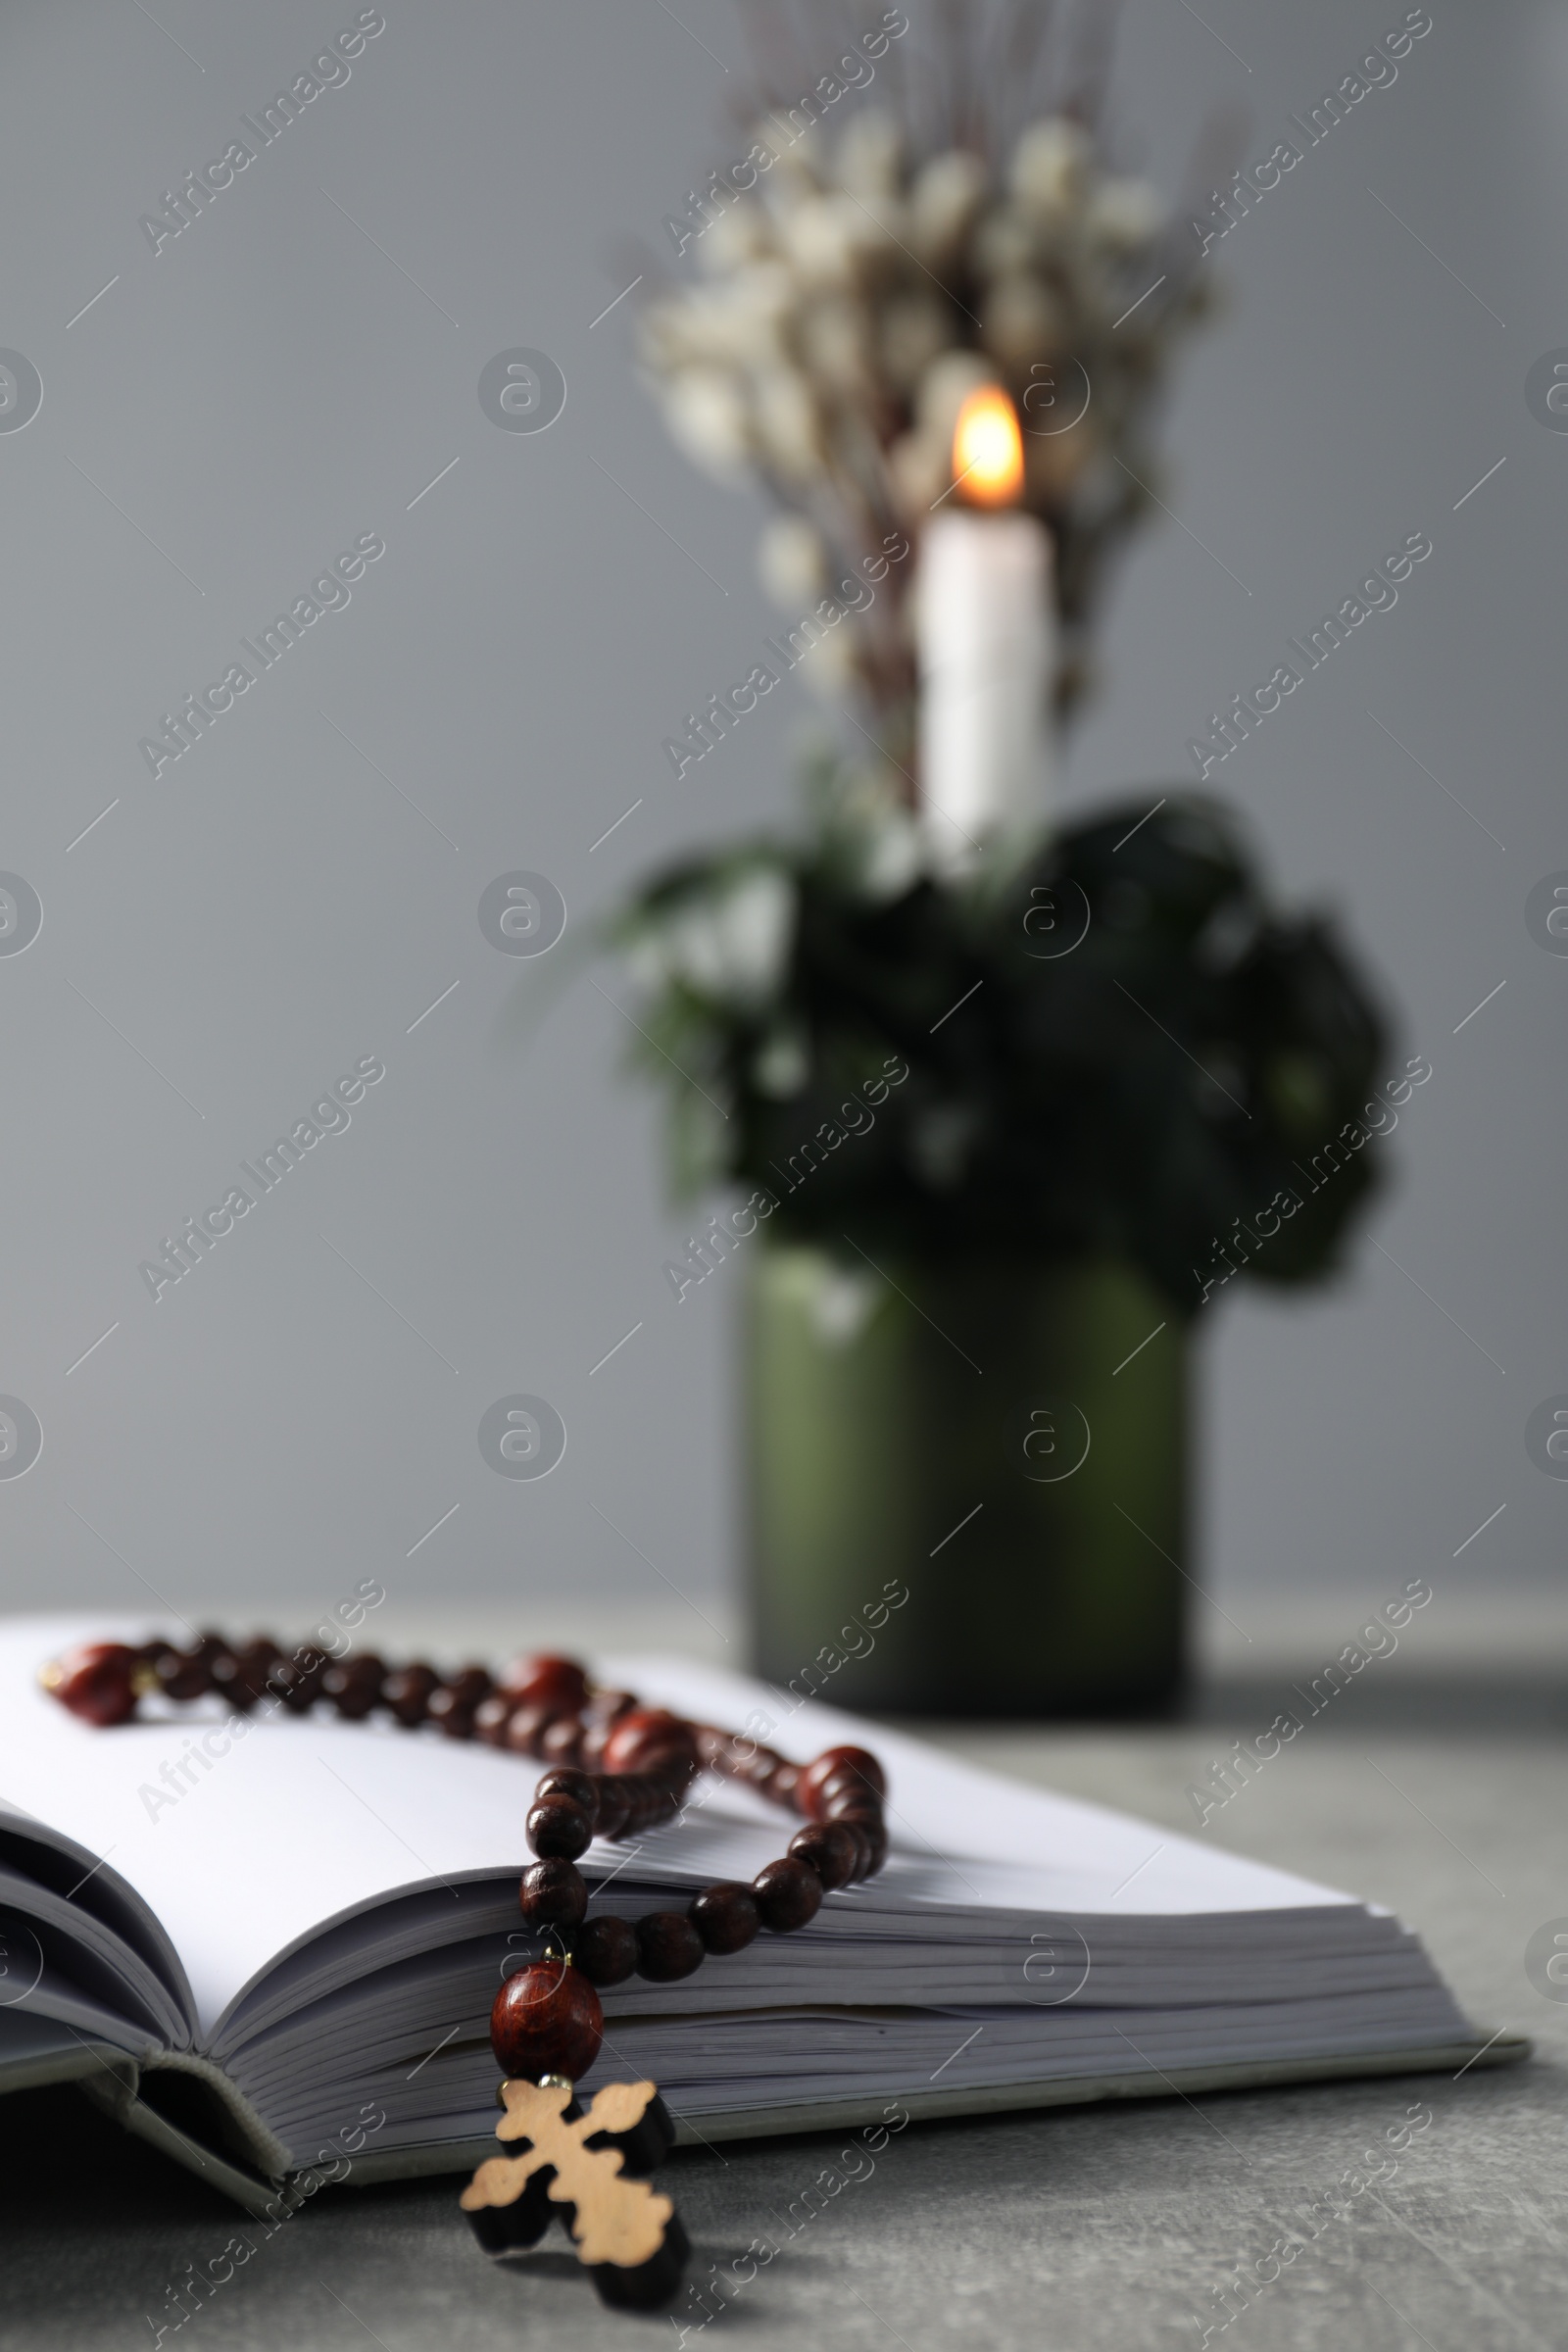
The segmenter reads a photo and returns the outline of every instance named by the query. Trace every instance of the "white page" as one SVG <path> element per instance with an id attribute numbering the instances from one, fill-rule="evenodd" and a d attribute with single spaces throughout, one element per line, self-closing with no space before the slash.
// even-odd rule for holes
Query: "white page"
<path id="1" fill-rule="evenodd" d="M 742 1677 L 675 1657 L 605 1660 L 605 1671 L 691 1717 L 741 1728 L 799 1761 L 839 1743 L 871 1747 L 889 1775 L 887 1816 L 894 1852 L 935 1863 L 930 1898 L 956 1904 L 1004 1903 L 1022 1910 L 1142 1916 L 1273 1909 L 1349 1902 L 1355 1899 L 1094 1803 L 1028 1788 L 947 1755 L 904 1734 Z M 1005 1889 L 990 1871 L 971 1872 L 970 1863 L 1006 1870 Z"/>
<path id="2" fill-rule="evenodd" d="M 536 1773 L 525 1760 L 379 1724 L 346 1725 L 323 1710 L 302 1719 L 278 1713 L 229 1744 L 215 1705 L 105 1732 L 80 1723 L 36 1686 L 38 1667 L 75 1642 L 116 1632 L 100 1618 L 36 1618 L 0 1621 L 0 1795 L 88 1846 L 140 1893 L 166 1927 L 190 1980 L 203 2039 L 238 1991 L 274 1956 L 326 1922 L 412 1885 L 518 1873 L 528 1860 L 522 1828 Z M 754 1707 L 781 1724 L 776 1742 L 801 1761 L 836 1742 L 873 1745 L 890 1772 L 892 1857 L 877 1884 L 878 1898 L 1063 1912 L 1139 1916 L 1271 1910 L 1351 1902 L 1351 1898 L 1088 1804 L 1021 1788 L 937 1754 L 906 1738 L 812 1703 L 783 1722 L 789 1701 L 748 1681 L 663 1658 L 608 1661 L 605 1676 L 650 1698 L 740 1728 Z M 744 1790 L 710 1785 L 688 1822 L 656 1835 L 638 1860 L 638 1878 L 701 1875 L 704 1844 L 722 1826 L 726 1869 L 736 1869 L 735 1829 L 749 1824 L 753 1870 L 783 1849 L 782 1818 Z M 595 1846 L 587 1862 L 611 1870 L 624 1858 L 614 1847 Z M 211 1754 L 206 1769 L 193 1761 L 206 1736 Z M 147 1638 L 140 1620 L 122 1638 Z"/>

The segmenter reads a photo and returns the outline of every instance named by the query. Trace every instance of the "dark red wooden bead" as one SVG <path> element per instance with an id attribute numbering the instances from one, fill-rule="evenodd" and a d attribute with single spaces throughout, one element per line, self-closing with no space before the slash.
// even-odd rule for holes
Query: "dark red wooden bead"
<path id="1" fill-rule="evenodd" d="M 585 1851 L 592 1838 L 592 1823 L 584 1808 L 565 1795 L 554 1794 L 537 1801 L 530 1809 L 524 1826 L 530 1849 L 542 1857 L 558 1857 L 573 1861 Z"/>
<path id="2" fill-rule="evenodd" d="M 382 1661 L 374 1656 L 345 1658 L 330 1665 L 324 1670 L 321 1681 L 322 1693 L 348 1721 L 359 1721 L 367 1717 L 379 1702 L 385 1671 Z"/>
<path id="3" fill-rule="evenodd" d="M 439 1686 L 439 1678 L 427 1664 L 416 1661 L 386 1676 L 382 1686 L 382 1701 L 400 1724 L 409 1729 L 417 1728 L 425 1720 L 430 1697 Z"/>
<path id="4" fill-rule="evenodd" d="M 521 1970 L 509 1979 L 497 1996 L 491 2014 L 492 2049 L 505 2077 L 535 2082 L 547 2074 L 561 2074 L 575 2082 L 590 2069 L 599 2053 L 603 2035 L 603 2011 L 597 1992 L 581 1971 L 558 1961 L 547 1961 Z"/>
<path id="5" fill-rule="evenodd" d="M 654 1983 L 677 1982 L 695 1972 L 706 1955 L 701 1936 L 688 1918 L 677 1912 L 663 1911 L 646 1915 L 636 1923 L 637 1972 Z"/>
<path id="6" fill-rule="evenodd" d="M 815 1818 L 834 1818 L 853 1813 L 881 1814 L 883 1800 L 862 1781 L 851 1772 L 841 1770 L 822 1782 L 814 1792 L 813 1805 Z"/>
<path id="7" fill-rule="evenodd" d="M 621 1984 L 635 1972 L 638 1950 L 636 1933 L 629 1923 L 611 1914 L 585 1922 L 572 1940 L 572 1962 L 595 1985 L 607 1987 Z"/>
<path id="8" fill-rule="evenodd" d="M 462 1740 L 473 1738 L 475 1712 L 491 1690 L 490 1678 L 482 1669 L 470 1667 L 459 1671 L 432 1692 L 427 1702 L 427 1716 L 447 1737 Z"/>
<path id="9" fill-rule="evenodd" d="M 668 1785 L 637 1776 L 627 1782 L 631 1804 L 622 1838 L 632 1838 L 652 1829 L 663 1826 L 671 1819 L 678 1808 L 678 1800 Z"/>
<path id="10" fill-rule="evenodd" d="M 427 1718 L 445 1738 L 458 1740 L 470 1740 L 474 1736 L 474 1717 L 476 1710 L 471 1704 L 466 1704 L 443 1687 L 433 1693 L 427 1709 Z"/>
<path id="11" fill-rule="evenodd" d="M 821 1880 L 809 1864 L 800 1859 L 785 1857 L 768 1864 L 754 1878 L 753 1886 L 764 1926 L 776 1933 L 786 1933 L 808 1924 L 821 1905 L 823 1890 Z"/>
<path id="12" fill-rule="evenodd" d="M 136 1651 L 123 1643 L 106 1642 L 76 1646 L 44 1671 L 44 1685 L 58 1700 L 80 1718 L 102 1729 L 127 1722 L 135 1712 L 137 1700 L 136 1680 L 141 1667 Z"/>
<path id="13" fill-rule="evenodd" d="M 618 1778 L 607 1776 L 596 1780 L 597 1799 L 596 1834 L 610 1841 L 624 1836 L 631 1809 L 625 1784 Z"/>
<path id="14" fill-rule="evenodd" d="M 642 1774 L 637 1777 L 650 1812 L 661 1821 L 670 1818 L 679 1807 L 681 1800 L 681 1789 L 671 1780 L 656 1774 Z"/>
<path id="15" fill-rule="evenodd" d="M 289 1693 L 301 1678 L 290 1657 L 285 1653 L 278 1653 L 270 1659 L 262 1678 L 260 1695 L 268 1703 L 270 1712 L 284 1703 Z"/>
<path id="16" fill-rule="evenodd" d="M 857 1820 L 853 1826 L 861 1838 L 867 1849 L 865 1864 L 858 1875 L 863 1878 L 874 1876 L 883 1866 L 888 1854 L 889 1838 L 885 1825 L 879 1818 L 875 1820 Z"/>
<path id="17" fill-rule="evenodd" d="M 809 1824 L 792 1838 L 788 1849 L 789 1855 L 806 1862 L 815 1871 L 825 1890 L 833 1890 L 850 1883 L 861 1858 L 862 1848 L 853 1830 L 839 1822 Z"/>
<path id="18" fill-rule="evenodd" d="M 838 1746 L 825 1751 L 802 1772 L 794 1793 L 795 1807 L 808 1818 L 823 1818 L 817 1796 L 825 1784 L 842 1774 L 851 1775 L 879 1797 L 886 1794 L 885 1775 L 878 1760 L 866 1749 L 850 1746 Z"/>
<path id="19" fill-rule="evenodd" d="M 696 1743 L 688 1725 L 667 1710 L 653 1708 L 634 1708 L 616 1720 L 605 1750 L 605 1768 L 612 1773 L 642 1774 L 651 1770 L 651 1760 L 685 1755 L 696 1760 Z"/>
<path id="20" fill-rule="evenodd" d="M 590 1691 L 580 1710 L 586 1722 L 610 1724 L 636 1706 L 635 1696 L 627 1691 L 610 1689 L 600 1689 Z"/>
<path id="21" fill-rule="evenodd" d="M 175 1644 L 164 1639 L 154 1639 L 138 1648 L 135 1653 L 141 1671 L 138 1680 L 138 1689 L 149 1693 L 163 1690 L 162 1670 L 167 1666 L 172 1673 L 186 1663 L 185 1657 Z"/>
<path id="22" fill-rule="evenodd" d="M 733 1769 L 734 1751 L 737 1745 L 736 1737 L 721 1728 L 700 1723 L 693 1723 L 691 1729 L 700 1760 L 707 1768 L 727 1773 Z"/>
<path id="23" fill-rule="evenodd" d="M 701 1770 L 698 1760 L 690 1748 L 680 1749 L 674 1747 L 655 1752 L 643 1765 L 644 1774 L 670 1788 L 677 1810 Z"/>
<path id="24" fill-rule="evenodd" d="M 707 1951 L 716 1954 L 730 1954 L 743 1948 L 755 1938 L 762 1923 L 759 1902 L 751 1886 L 738 1883 L 720 1882 L 709 1886 L 694 1899 L 687 1913 Z"/>
<path id="25" fill-rule="evenodd" d="M 652 1785 L 632 1776 L 614 1776 L 613 1785 L 623 1798 L 626 1810 L 618 1836 L 624 1841 L 638 1837 L 650 1824 L 654 1810 L 654 1790 Z"/>
<path id="26" fill-rule="evenodd" d="M 163 1679 L 158 1671 L 166 1662 L 171 1668 L 187 1662 L 172 1642 L 166 1642 L 161 1635 L 151 1642 L 144 1642 L 136 1655 L 136 1663 L 142 1671 L 139 1681 L 144 1691 L 163 1691 Z"/>
<path id="27" fill-rule="evenodd" d="M 255 1702 L 239 1678 L 238 1663 L 232 1650 L 225 1647 L 207 1659 L 211 1689 L 227 1706 L 240 1713 L 247 1713 Z"/>
<path id="28" fill-rule="evenodd" d="M 476 1708 L 495 1687 L 487 1671 L 481 1667 L 470 1665 L 461 1669 L 445 1678 L 445 1686 L 459 1702 L 472 1709 Z"/>
<path id="29" fill-rule="evenodd" d="M 529 1702 L 514 1706 L 508 1724 L 504 1745 L 513 1752 L 536 1757 L 539 1751 L 538 1743 L 549 1723 L 554 1719 L 548 1709 Z"/>
<path id="30" fill-rule="evenodd" d="M 612 1727 L 609 1722 L 585 1716 L 577 1719 L 581 1727 L 577 1747 L 577 1760 L 582 1769 L 596 1775 L 602 1772 L 604 1767 L 604 1752 L 609 1740 Z"/>
<path id="31" fill-rule="evenodd" d="M 473 1737 L 483 1743 L 498 1747 L 504 1745 L 509 1722 L 514 1709 L 512 1700 L 505 1694 L 498 1691 L 485 1698 L 473 1712 Z"/>
<path id="32" fill-rule="evenodd" d="M 577 1712 L 587 1697 L 587 1681 L 581 1666 L 570 1660 L 547 1654 L 526 1657 L 514 1661 L 500 1677 L 499 1687 L 511 1694 L 515 1703 L 547 1704 L 555 1712 Z"/>
<path id="33" fill-rule="evenodd" d="M 887 1782 L 885 1770 L 875 1754 L 861 1747 L 849 1745 L 825 1751 L 826 1755 L 834 1758 L 842 1769 L 853 1769 L 880 1798 L 885 1799 L 887 1794 Z"/>
<path id="34" fill-rule="evenodd" d="M 582 1921 L 586 1912 L 587 1888 L 573 1862 L 560 1857 L 550 1857 L 536 1862 L 523 1872 L 519 1885 L 519 1906 L 528 1925 L 536 1929 L 548 1927 L 572 1928 Z"/>
<path id="35" fill-rule="evenodd" d="M 762 1791 L 770 1800 L 788 1808 L 794 1806 L 797 1789 L 803 1768 L 783 1760 L 770 1771 L 761 1786 Z"/>
<path id="36" fill-rule="evenodd" d="M 871 1840 L 863 1832 L 863 1825 L 856 1822 L 841 1822 L 833 1824 L 854 1840 L 855 1858 L 851 1869 L 849 1883 L 856 1883 L 870 1875 Z"/>
<path id="37" fill-rule="evenodd" d="M 592 1774 L 567 1766 L 558 1766 L 545 1773 L 538 1782 L 534 1793 L 536 1803 L 551 1795 L 564 1795 L 581 1807 L 592 1823 L 597 1817 L 599 1784 Z"/>
<path id="38" fill-rule="evenodd" d="M 282 1704 L 297 1679 L 292 1661 L 286 1653 L 277 1652 L 270 1657 L 261 1675 L 259 1696 L 269 1703 L 270 1712 Z"/>
<path id="39" fill-rule="evenodd" d="M 270 1638 L 260 1635 L 233 1653 L 236 1682 L 247 1693 L 254 1704 L 273 1694 L 273 1675 L 286 1661 L 285 1655 Z"/>
<path id="40" fill-rule="evenodd" d="M 539 1753 L 542 1760 L 559 1765 L 575 1765 L 580 1764 L 581 1722 L 574 1714 L 562 1714 L 548 1724 L 539 1740 Z"/>
<path id="41" fill-rule="evenodd" d="M 859 1822 L 875 1822 L 884 1818 L 881 1802 L 858 1784 L 840 1788 L 830 1788 L 818 1800 L 822 1819 Z"/>
<path id="42" fill-rule="evenodd" d="M 309 1660 L 314 1654 L 303 1649 L 293 1657 L 283 1656 L 274 1660 L 267 1676 L 266 1691 L 269 1698 L 296 1713 L 305 1713 L 320 1693 L 320 1683 L 324 1662 L 315 1665 L 314 1671 L 300 1660 Z"/>
<path id="43" fill-rule="evenodd" d="M 159 1660 L 156 1670 L 160 1690 L 172 1700 L 186 1702 L 204 1695 L 212 1689 L 211 1677 L 205 1658 L 197 1650 L 187 1653 L 175 1650 Z"/>

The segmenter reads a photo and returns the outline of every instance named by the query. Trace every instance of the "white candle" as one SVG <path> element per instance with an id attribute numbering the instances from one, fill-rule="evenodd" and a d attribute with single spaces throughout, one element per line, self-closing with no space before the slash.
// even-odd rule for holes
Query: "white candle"
<path id="1" fill-rule="evenodd" d="M 923 821 L 934 859 L 945 870 L 959 869 L 998 835 L 1038 825 L 1047 812 L 1050 785 L 1048 717 L 1054 655 L 1051 542 L 1043 523 L 1012 506 L 1022 483 L 1021 446 L 1011 406 L 1000 388 L 986 387 L 966 400 L 955 438 L 955 499 L 933 515 L 922 538 L 919 589 L 920 789 Z"/>

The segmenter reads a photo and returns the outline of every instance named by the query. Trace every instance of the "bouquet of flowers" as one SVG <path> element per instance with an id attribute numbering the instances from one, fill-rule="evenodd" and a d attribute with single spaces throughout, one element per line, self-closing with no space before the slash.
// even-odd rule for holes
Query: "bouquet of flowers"
<path id="1" fill-rule="evenodd" d="M 1037 0 L 988 13 L 951 7 L 942 54 L 922 64 L 901 10 L 856 41 L 838 9 L 762 3 L 749 12 L 764 57 L 744 157 L 710 178 L 670 233 L 701 274 L 667 283 L 644 307 L 640 353 L 677 441 L 719 478 L 761 483 L 780 510 L 761 542 L 763 582 L 785 607 L 798 610 L 903 530 L 914 536 L 949 484 L 956 413 L 978 381 L 1002 383 L 1024 426 L 1025 503 L 1051 529 L 1061 638 L 1055 704 L 1065 713 L 1088 684 L 1088 638 L 1112 552 L 1152 503 L 1159 468 L 1148 436 L 1172 351 L 1211 303 L 1184 210 L 1169 211 L 1150 184 L 1115 168 L 1103 115 L 1111 13 L 1102 0 L 1085 0 L 1061 22 Z M 870 611 L 812 649 L 818 684 L 830 698 L 863 698 L 893 758 L 904 761 L 916 681 L 906 571 Z"/>
<path id="2" fill-rule="evenodd" d="M 620 923 L 646 995 L 647 1064 L 672 1086 L 675 1173 L 682 1187 L 738 1180 L 766 1195 L 772 1232 L 836 1245 L 846 1228 L 928 1257 L 979 1251 L 1049 1258 L 1117 1256 L 1142 1268 L 1182 1315 L 1236 1272 L 1291 1283 L 1322 1274 L 1375 1177 L 1361 1117 L 1386 1039 L 1367 990 L 1327 921 L 1277 912 L 1225 810 L 1171 790 L 1089 821 L 996 845 L 966 873 L 937 872 L 916 810 L 912 565 L 880 563 L 880 595 L 810 649 L 827 691 L 869 708 L 875 760 L 823 758 L 813 777 L 814 820 L 799 841 L 756 840 L 684 864 L 648 887 Z M 712 176 L 674 234 L 702 271 L 653 296 L 642 318 L 642 353 L 679 441 L 713 472 L 762 483 L 780 510 L 762 540 L 763 575 L 786 604 L 800 604 L 922 527 L 949 488 L 955 416 L 979 382 L 1004 385 L 1023 426 L 1023 506 L 1049 526 L 1060 630 L 1055 704 L 1066 710 L 1087 685 L 1087 639 L 1111 554 L 1154 497 L 1151 423 L 1175 343 L 1208 307 L 1197 239 L 1110 152 L 1104 102 L 1111 12 L 1102 0 L 939 9 L 946 51 L 923 71 L 899 9 L 856 51 L 836 8 L 766 0 L 753 10 L 765 56 L 744 162 Z M 851 94 L 873 59 L 882 89 Z"/>
<path id="3" fill-rule="evenodd" d="M 1023 858 L 956 887 L 925 872 L 916 825 L 867 784 L 820 774 L 817 827 L 802 842 L 757 842 L 685 864 L 647 890 L 621 927 L 645 992 L 641 1060 L 670 1086 L 677 1186 L 737 1181 L 761 1193 L 773 1234 L 838 1246 L 844 1231 L 922 1255 L 1115 1256 L 1138 1265 L 1185 1315 L 1237 1273 L 1283 1285 L 1321 1276 L 1376 1179 L 1367 1137 L 1393 1120 L 1370 1097 L 1387 1039 L 1368 993 L 1326 919 L 1288 917 L 1271 908 L 1232 821 L 1212 803 L 1133 804 L 1057 832 Z"/>

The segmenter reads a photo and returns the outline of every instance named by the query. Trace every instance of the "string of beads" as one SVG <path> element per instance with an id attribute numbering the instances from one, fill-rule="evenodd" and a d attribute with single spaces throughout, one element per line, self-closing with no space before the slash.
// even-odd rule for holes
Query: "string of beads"
<path id="1" fill-rule="evenodd" d="M 103 1729 L 131 1721 L 144 1695 L 184 1702 L 215 1694 L 244 1714 L 267 1701 L 300 1715 L 322 1703 L 354 1722 L 381 1708 L 407 1731 L 433 1724 L 447 1739 L 472 1740 L 546 1763 L 524 1828 L 534 1861 L 522 1873 L 518 1900 L 525 1924 L 560 1942 L 562 1958 L 532 1963 L 506 1980 L 491 2011 L 492 2048 L 507 2077 L 576 2082 L 598 2056 L 604 2026 L 598 1991 L 638 1975 L 657 1984 L 684 1980 L 709 1957 L 740 1951 L 761 1933 L 788 1934 L 812 1920 L 827 1892 L 874 1875 L 886 1859 L 885 1775 L 869 1750 L 837 1745 L 803 1767 L 751 1739 L 643 1704 L 629 1691 L 595 1688 L 577 1662 L 552 1655 L 525 1656 L 495 1678 L 478 1665 L 443 1677 L 422 1660 L 393 1668 L 372 1652 L 336 1660 L 310 1645 L 287 1653 L 266 1636 L 238 1644 L 207 1632 L 185 1650 L 168 1642 L 88 1643 L 42 1670 L 43 1686 L 76 1716 Z M 736 1780 L 805 1820 L 783 1856 L 766 1864 L 750 1883 L 720 1882 L 704 1888 L 683 1911 L 660 1910 L 631 1921 L 606 1913 L 587 1919 L 588 1886 L 576 1865 L 595 1838 L 623 1843 L 672 1820 L 704 1768 Z"/>

